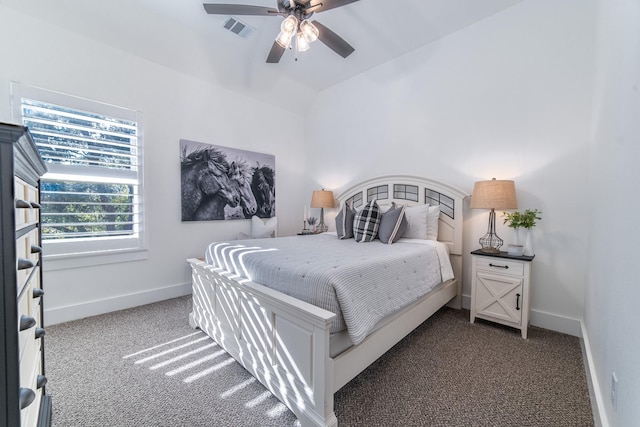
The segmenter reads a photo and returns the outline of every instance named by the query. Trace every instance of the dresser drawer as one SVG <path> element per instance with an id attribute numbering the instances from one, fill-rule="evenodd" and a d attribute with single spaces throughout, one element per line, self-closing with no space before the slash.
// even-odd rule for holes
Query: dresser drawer
<path id="1" fill-rule="evenodd" d="M 21 376 L 21 388 L 28 388 L 35 392 L 35 397 L 31 404 L 21 410 L 21 426 L 27 427 L 32 427 L 37 425 L 38 417 L 39 416 L 40 402 L 42 395 L 42 388 L 38 388 L 38 376 L 42 370 L 41 369 L 41 360 L 39 355 L 33 367 L 32 373 L 25 373 L 25 377 L 29 377 L 29 382 L 23 382 Z"/>
<path id="2" fill-rule="evenodd" d="M 19 305 L 18 323 L 19 345 L 19 351 L 20 359 L 27 357 L 29 352 L 33 352 L 37 344 L 38 349 L 41 340 L 36 337 L 36 331 L 42 328 L 39 299 L 36 301 L 33 300 L 30 286 L 21 294 L 18 301 Z M 27 326 L 26 329 L 20 330 L 21 326 Z"/>
<path id="3" fill-rule="evenodd" d="M 15 223 L 16 229 L 22 228 L 27 222 L 27 216 L 28 212 L 31 208 L 29 201 L 27 200 L 28 194 L 27 190 L 28 184 L 16 177 L 14 179 L 15 205 Z"/>
<path id="4" fill-rule="evenodd" d="M 21 387 L 30 387 L 33 379 L 35 375 L 35 371 L 40 353 L 40 346 L 41 340 L 35 338 L 35 332 L 37 327 L 33 327 L 21 332 L 20 372 L 20 379 Z"/>
<path id="5" fill-rule="evenodd" d="M 34 266 L 38 265 L 41 248 L 40 250 L 38 229 L 34 227 L 34 229 L 16 239 L 17 266 L 18 272 L 18 293 L 21 292 L 33 270 L 33 267 L 29 267 L 28 261 Z"/>
<path id="6" fill-rule="evenodd" d="M 21 411 L 21 427 L 32 427 L 37 425 L 39 415 L 40 403 L 42 396 L 42 389 L 34 389 L 36 396 L 33 402 L 27 407 Z"/>
<path id="7" fill-rule="evenodd" d="M 499 259 L 488 257 L 476 257 L 476 267 L 478 271 L 490 272 L 496 274 L 501 274 L 521 277 L 524 273 L 524 264 L 519 261 L 514 261 L 506 259 Z"/>
<path id="8" fill-rule="evenodd" d="M 39 194 L 37 188 L 28 184 L 19 178 L 15 177 L 14 180 L 15 202 L 16 207 L 15 210 L 16 213 L 15 220 L 17 230 L 27 225 L 34 224 L 39 221 Z"/>

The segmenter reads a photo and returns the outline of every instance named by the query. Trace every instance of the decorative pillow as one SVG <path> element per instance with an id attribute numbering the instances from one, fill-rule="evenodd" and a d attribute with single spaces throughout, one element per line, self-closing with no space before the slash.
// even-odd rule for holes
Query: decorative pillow
<path id="1" fill-rule="evenodd" d="M 381 213 L 375 199 L 363 206 L 362 210 L 355 214 L 353 226 L 354 237 L 357 242 L 372 242 L 377 236 L 381 218 Z"/>
<path id="2" fill-rule="evenodd" d="M 427 239 L 427 221 L 429 205 L 427 204 L 418 205 L 416 206 L 408 207 L 404 210 L 408 225 L 404 235 L 405 238 Z"/>
<path id="3" fill-rule="evenodd" d="M 407 221 L 405 217 L 405 206 L 399 206 L 401 207 L 391 209 L 383 214 L 381 220 L 378 232 L 379 239 L 384 243 L 391 244 L 395 242 L 404 235 L 407 227 Z"/>
<path id="4" fill-rule="evenodd" d="M 276 237 L 277 231 L 277 217 L 275 217 L 264 219 L 258 217 L 254 215 L 251 219 L 251 236 L 255 238 Z"/>
<path id="5" fill-rule="evenodd" d="M 337 235 L 339 239 L 349 239 L 354 237 L 353 228 L 354 220 L 356 212 L 352 207 L 351 204 L 347 204 L 345 203 L 344 207 L 338 214 L 335 220 L 336 224 L 336 229 Z"/>
<path id="6" fill-rule="evenodd" d="M 427 214 L 427 227 L 426 240 L 437 240 L 438 234 L 438 230 L 440 211 L 440 206 L 429 206 Z"/>

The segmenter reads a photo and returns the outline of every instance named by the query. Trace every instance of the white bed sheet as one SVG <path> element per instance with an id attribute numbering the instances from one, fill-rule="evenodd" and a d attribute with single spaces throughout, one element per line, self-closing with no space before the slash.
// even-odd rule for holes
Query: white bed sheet
<path id="1" fill-rule="evenodd" d="M 414 239 L 404 239 L 390 246 L 379 241 L 358 244 L 353 239 L 340 240 L 329 233 L 320 235 L 234 241 L 230 242 L 215 242 L 208 246 L 205 256 L 207 262 L 239 276 L 239 281 L 248 280 L 264 285 L 337 314 L 331 326 L 331 332 L 339 332 L 346 327 L 352 342 L 357 345 L 371 332 L 380 320 L 416 300 L 440 283 L 453 277 L 452 270 L 446 246 L 438 242 Z"/>

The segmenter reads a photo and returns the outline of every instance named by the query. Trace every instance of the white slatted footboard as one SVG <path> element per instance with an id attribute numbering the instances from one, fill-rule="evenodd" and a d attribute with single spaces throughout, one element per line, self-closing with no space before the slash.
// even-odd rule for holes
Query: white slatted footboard
<path id="1" fill-rule="evenodd" d="M 337 426 L 333 405 L 333 362 L 329 355 L 329 325 L 335 314 L 252 282 L 238 283 L 224 271 L 196 259 L 189 259 L 192 269 L 193 293 L 193 311 L 190 316 L 191 327 L 198 327 L 210 336 L 289 408 L 293 411 L 303 425 L 326 426 Z"/>

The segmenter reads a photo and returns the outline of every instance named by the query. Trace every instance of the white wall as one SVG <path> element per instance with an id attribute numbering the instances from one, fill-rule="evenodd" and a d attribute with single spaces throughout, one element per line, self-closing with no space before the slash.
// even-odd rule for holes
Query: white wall
<path id="1" fill-rule="evenodd" d="M 308 166 L 309 186 L 339 190 L 352 181 L 385 174 L 404 173 L 435 178 L 456 186 L 470 194 L 475 181 L 495 178 L 515 180 L 520 209 L 537 208 L 543 212 L 543 219 L 535 229 L 532 298 L 532 324 L 578 335 L 582 312 L 586 264 L 587 214 L 593 202 L 587 198 L 588 158 L 594 52 L 594 0 L 534 0 L 523 2 L 441 40 L 353 78 L 320 94 L 307 117 Z M 467 209 L 465 215 L 466 253 L 479 247 L 477 239 L 486 232 L 488 212 Z M 469 296 L 470 270 L 467 254 L 463 293 Z M 507 240 L 512 237 L 498 215 L 498 234 Z"/>
<path id="2" fill-rule="evenodd" d="M 187 257 L 202 256 L 205 244 L 211 240 L 232 238 L 240 231 L 249 232 L 250 221 L 216 221 L 201 223 L 181 223 L 180 211 L 179 138 L 187 139 L 272 154 L 276 156 L 277 206 L 281 234 L 292 234 L 299 229 L 303 201 L 304 148 L 296 136 L 302 134 L 302 120 L 293 120 L 283 128 L 281 118 L 292 114 L 255 101 L 139 58 L 4 7 L 0 5 L 0 49 L 3 53 L 0 74 L 0 121 L 10 121 L 9 82 L 14 81 L 138 110 L 143 113 L 145 180 L 145 203 L 149 249 L 147 260 L 60 271 L 47 271 L 45 261 L 46 299 L 45 318 L 48 324 L 190 293 L 190 275 L 185 261 Z"/>
<path id="3" fill-rule="evenodd" d="M 640 419 L 640 336 L 638 329 L 640 314 L 636 302 L 640 300 L 640 290 L 637 273 L 637 245 L 640 239 L 638 183 L 640 179 L 640 61 L 640 0 L 599 0 L 598 43 L 598 64 L 594 107 L 593 134 L 589 199 L 593 201 L 589 225 L 590 235 L 585 301 L 584 328 L 585 341 L 590 348 L 590 366 L 602 411 L 603 422 L 615 426 L 637 426 Z M 617 406 L 613 405 L 610 398 L 612 372 L 618 377 Z"/>

